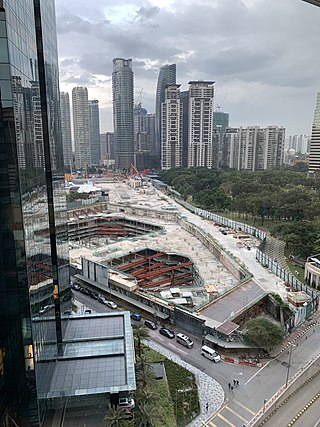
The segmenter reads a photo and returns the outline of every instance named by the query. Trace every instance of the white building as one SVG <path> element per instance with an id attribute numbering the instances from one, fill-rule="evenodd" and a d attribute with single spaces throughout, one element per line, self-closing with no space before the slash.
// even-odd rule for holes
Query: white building
<path id="1" fill-rule="evenodd" d="M 89 113 L 88 92 L 86 87 L 75 87 L 72 91 L 73 122 L 74 132 L 75 154 L 75 163 L 77 168 L 84 168 L 91 164 L 90 140 L 89 123 Z"/>
<path id="2" fill-rule="evenodd" d="M 294 149 L 296 153 L 305 154 L 309 153 L 310 147 L 310 142 L 311 138 L 309 135 L 305 135 L 299 134 L 301 135 L 291 135 L 289 136 L 288 145 L 288 149 Z"/>
<path id="3" fill-rule="evenodd" d="M 189 102 L 188 133 L 188 167 L 203 167 L 212 168 L 213 164 L 213 116 L 214 90 L 213 81 L 189 81 Z"/>
<path id="4" fill-rule="evenodd" d="M 161 115 L 162 119 L 161 128 L 161 169 L 166 170 L 176 167 L 182 167 L 182 104 L 180 100 L 180 85 L 173 84 L 171 85 L 167 85 L 165 92 L 165 100 L 162 104 L 161 109 Z"/>
<path id="5" fill-rule="evenodd" d="M 222 160 L 222 166 L 234 169 L 241 170 L 245 169 L 255 171 L 255 170 L 268 169 L 283 164 L 283 159 L 285 132 L 284 127 L 270 126 L 266 128 L 261 128 L 257 126 L 251 126 L 246 128 L 227 128 L 224 135 L 223 153 Z"/>
<path id="6" fill-rule="evenodd" d="M 314 119 L 312 129 L 312 133 L 310 146 L 309 169 L 309 174 L 320 170 L 320 91 L 317 95 L 316 110 L 315 108 Z"/>

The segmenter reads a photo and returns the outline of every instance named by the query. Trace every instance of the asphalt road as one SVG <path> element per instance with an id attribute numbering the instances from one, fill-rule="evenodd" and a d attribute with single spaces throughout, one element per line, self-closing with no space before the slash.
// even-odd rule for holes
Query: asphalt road
<path id="1" fill-rule="evenodd" d="M 225 404 L 218 413 L 208 419 L 205 425 L 209 427 L 242 427 L 263 407 L 264 401 L 270 399 L 286 381 L 288 370 L 289 350 L 282 353 L 280 357 L 272 360 L 260 369 L 240 366 L 223 362 L 215 363 L 200 355 L 201 343 L 200 338 L 192 337 L 195 346 L 191 349 L 185 348 L 173 339 L 171 340 L 159 334 L 158 330 L 154 331 L 150 330 L 150 338 L 176 354 L 183 360 L 204 372 L 219 382 L 225 391 L 226 397 Z M 293 376 L 310 358 L 319 353 L 320 331 L 320 325 L 301 338 L 292 349 L 291 364 L 289 370 L 289 378 Z M 90 308 L 94 311 L 101 312 L 109 312 L 113 310 L 94 299 L 75 291 L 75 299 L 86 308 Z M 234 379 L 239 381 L 239 386 L 229 391 L 228 383 L 232 384 Z M 315 425 L 310 424 L 310 427 L 314 427 Z M 184 332 L 179 330 L 175 332 Z"/>

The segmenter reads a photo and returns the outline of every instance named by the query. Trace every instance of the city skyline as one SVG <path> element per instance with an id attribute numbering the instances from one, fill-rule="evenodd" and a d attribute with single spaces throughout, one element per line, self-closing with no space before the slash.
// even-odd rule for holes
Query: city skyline
<path id="1" fill-rule="evenodd" d="M 59 40 L 61 90 L 70 92 L 73 86 L 80 85 L 87 86 L 91 96 L 99 99 L 101 108 L 101 132 L 112 131 L 111 61 L 113 57 L 132 57 L 136 89 L 135 100 L 143 87 L 142 104 L 150 113 L 154 112 L 157 77 L 161 66 L 170 63 L 177 63 L 177 79 L 181 85 L 181 91 L 187 89 L 187 82 L 192 79 L 212 79 L 216 81 L 216 105 L 222 102 L 229 93 L 220 110 L 230 113 L 230 126 L 269 125 L 273 123 L 286 127 L 288 134 L 311 133 L 315 99 L 320 87 L 320 78 L 317 72 L 318 62 L 316 36 L 320 34 L 317 15 L 318 9 L 307 3 L 299 1 L 289 3 L 284 1 L 246 0 L 242 2 L 213 2 L 202 2 L 195 8 L 186 0 L 183 9 L 173 1 L 162 2 L 164 6 L 154 0 L 146 4 L 138 2 L 117 4 L 97 1 L 92 5 L 76 3 L 72 0 L 67 3 L 57 0 L 57 17 Z M 201 28 L 197 29 L 193 24 L 194 20 L 201 19 Z M 269 28 L 272 19 L 272 34 Z M 312 63 L 314 67 L 308 67 L 307 63 Z"/>

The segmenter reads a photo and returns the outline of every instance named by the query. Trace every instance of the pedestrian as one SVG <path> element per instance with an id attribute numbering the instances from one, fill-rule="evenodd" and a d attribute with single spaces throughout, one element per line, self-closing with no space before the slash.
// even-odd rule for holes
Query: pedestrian
<path id="1" fill-rule="evenodd" d="M 236 385 L 239 386 L 239 380 L 236 380 Z"/>
<path id="2" fill-rule="evenodd" d="M 233 391 L 233 386 L 231 386 L 231 391 Z"/>
<path id="3" fill-rule="evenodd" d="M 231 385 L 229 381 L 228 385 L 229 391 L 231 389 Z"/>
<path id="4" fill-rule="evenodd" d="M 209 406 L 207 401 L 206 406 L 206 412 L 208 412 L 208 408 Z"/>
<path id="5" fill-rule="evenodd" d="M 233 384 L 235 387 L 237 383 L 235 379 L 233 380 Z"/>

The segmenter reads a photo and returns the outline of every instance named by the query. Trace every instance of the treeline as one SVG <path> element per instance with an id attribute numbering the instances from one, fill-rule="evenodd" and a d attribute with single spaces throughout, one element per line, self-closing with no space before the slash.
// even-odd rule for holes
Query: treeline
<path id="1" fill-rule="evenodd" d="M 182 195 L 183 199 L 190 201 L 195 205 L 211 211 L 223 213 L 230 212 L 236 213 L 244 220 L 249 220 L 257 225 L 264 225 L 265 221 L 271 222 L 270 230 L 273 235 L 284 240 L 293 254 L 305 257 L 313 253 L 320 252 L 319 238 L 320 200 L 320 180 L 308 178 L 305 172 L 301 172 L 289 167 L 284 167 L 254 172 L 248 171 L 215 171 L 204 168 L 179 168 L 160 172 L 162 180 L 171 186 Z"/>

